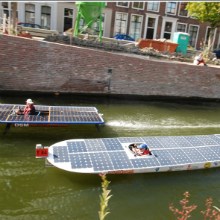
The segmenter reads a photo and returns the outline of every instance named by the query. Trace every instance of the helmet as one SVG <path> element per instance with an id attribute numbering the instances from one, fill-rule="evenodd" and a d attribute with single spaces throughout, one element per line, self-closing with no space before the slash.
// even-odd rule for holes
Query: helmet
<path id="1" fill-rule="evenodd" d="M 147 149 L 148 148 L 147 144 L 141 144 L 137 146 L 137 148 L 142 149 Z"/>

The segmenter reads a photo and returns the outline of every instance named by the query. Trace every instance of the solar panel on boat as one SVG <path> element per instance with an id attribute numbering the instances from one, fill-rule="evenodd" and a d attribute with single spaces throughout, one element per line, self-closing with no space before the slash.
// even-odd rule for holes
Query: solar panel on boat
<path id="1" fill-rule="evenodd" d="M 143 158 L 137 157 L 136 158 L 131 160 L 131 162 L 133 165 L 133 167 L 137 169 L 138 168 L 153 167 L 159 167 L 160 165 L 157 159 L 156 161 L 155 158 L 151 157 L 147 158 Z"/>
<path id="2" fill-rule="evenodd" d="M 36 115 L 27 115 L 29 116 L 22 115 L 18 115 L 14 112 L 18 109 L 24 109 L 24 105 L 4 104 L 0 104 L 0 123 L 19 123 L 42 124 L 103 124 L 104 121 L 99 113 L 95 107 L 62 106 L 51 106 L 35 105 L 36 111 Z"/>
<path id="3" fill-rule="evenodd" d="M 52 145 L 49 149 L 50 155 L 48 161 L 61 169 L 65 169 L 74 172 L 93 173 L 117 172 L 119 173 L 128 171 L 132 172 L 157 172 L 166 170 L 199 169 L 211 166 L 210 162 L 214 164 L 212 166 L 220 166 L 220 136 L 216 135 L 197 135 L 193 136 L 171 136 L 167 137 L 163 136 L 147 137 L 127 137 L 111 138 L 89 139 L 68 140 Z M 134 143 L 141 143 L 144 142 L 149 146 L 153 156 L 135 156 L 128 148 L 129 144 Z M 150 171 L 146 170 L 151 169 Z"/>

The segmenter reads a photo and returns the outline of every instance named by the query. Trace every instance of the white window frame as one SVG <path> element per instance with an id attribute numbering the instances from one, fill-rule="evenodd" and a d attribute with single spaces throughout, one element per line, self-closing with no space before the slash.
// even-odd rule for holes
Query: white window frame
<path id="1" fill-rule="evenodd" d="M 119 7 L 125 8 L 129 8 L 129 2 L 127 2 L 128 5 L 127 6 L 119 5 L 119 3 L 126 3 L 124 2 L 116 2 L 116 6 Z"/>
<path id="2" fill-rule="evenodd" d="M 1 5 L 0 9 L 2 10 L 2 16 L 3 18 L 4 11 L 8 11 L 7 12 L 8 17 L 12 17 L 11 12 L 12 14 L 11 3 L 11 2 L 5 2 L 6 3 L 7 3 L 8 7 L 6 8 L 3 7 L 2 3 L 5 3 L 3 2 L 1 2 L 0 1 Z"/>
<path id="3" fill-rule="evenodd" d="M 47 26 L 50 30 L 51 28 L 51 15 L 52 17 L 51 13 L 52 15 L 52 10 L 51 6 L 46 5 L 42 5 L 41 8 L 41 12 L 40 17 L 41 15 L 41 21 L 40 25 L 43 26 L 42 23 L 42 16 L 44 15 L 48 15 L 46 13 L 42 13 L 43 9 L 43 7 L 45 7 L 50 8 L 50 12 L 49 17 L 50 15 L 49 19 L 50 17 L 49 22 L 49 26 Z"/>
<path id="4" fill-rule="evenodd" d="M 127 34 L 127 30 L 128 20 L 128 13 L 121 12 L 117 12 L 116 11 L 115 16 L 114 29 L 114 36 L 116 33 L 116 23 L 117 19 L 116 18 L 117 16 L 116 15 L 119 14 L 125 14 L 127 17 L 125 25 L 125 33 L 122 34 Z"/>
<path id="5" fill-rule="evenodd" d="M 147 11 L 158 12 L 159 12 L 160 8 L 160 2 L 148 2 L 147 5 Z M 155 10 L 149 9 L 149 3 L 152 4 L 158 4 L 158 10 Z"/>
<path id="6" fill-rule="evenodd" d="M 166 2 L 166 5 L 165 14 L 172 16 L 176 16 L 177 13 L 178 3 L 179 2 Z M 168 4 L 171 3 L 175 3 L 176 5 L 175 9 L 175 13 L 171 13 L 167 11 L 168 7 Z"/>
<path id="7" fill-rule="evenodd" d="M 72 29 L 74 25 L 74 12 L 75 12 L 73 8 L 65 7 L 63 9 L 63 25 L 62 23 L 63 28 L 62 28 L 64 32 L 64 26 L 65 18 L 71 18 L 72 20 Z M 65 10 L 67 9 L 68 10 L 72 10 L 72 16 L 69 16 L 65 15 Z"/>
<path id="8" fill-rule="evenodd" d="M 176 29 L 176 26 L 178 18 L 169 17 L 165 16 L 161 17 L 163 18 L 162 23 L 161 34 L 160 38 L 163 38 L 165 25 L 166 22 L 172 22 L 172 26 L 170 39 L 172 40 L 173 38 L 174 33 Z"/>
<path id="9" fill-rule="evenodd" d="M 160 15 L 147 13 L 146 14 L 145 22 L 144 35 L 143 34 L 144 38 L 146 38 L 147 28 L 148 28 L 147 23 L 148 25 L 148 19 L 151 18 L 155 18 L 156 22 L 155 20 L 155 25 L 153 39 L 156 39 L 157 37 L 158 22 L 159 18 Z"/>
<path id="10" fill-rule="evenodd" d="M 145 6 L 145 2 L 132 2 L 132 8 L 135 9 L 140 10 L 144 10 Z M 143 7 L 141 8 L 134 7 L 134 3 L 143 3 Z"/>
<path id="11" fill-rule="evenodd" d="M 187 11 L 187 16 L 180 15 L 180 12 L 181 4 L 186 2 L 179 2 L 179 6 L 178 9 L 179 7 L 178 14 L 179 17 L 184 17 L 184 18 L 188 17 L 188 13 Z"/>
<path id="12" fill-rule="evenodd" d="M 129 31 L 129 35 L 135 39 L 136 40 L 139 38 L 134 38 L 133 34 L 132 36 L 131 34 L 131 30 L 132 18 L 131 20 L 132 16 L 137 16 L 141 18 L 140 31 L 139 39 L 140 37 L 141 39 L 142 33 L 143 19 L 143 15 L 137 14 L 131 14 L 130 19 Z"/>
<path id="13" fill-rule="evenodd" d="M 214 46 L 214 44 L 216 37 L 217 28 L 215 28 L 214 33 L 213 39 L 212 50 Z M 207 40 L 208 42 L 207 36 L 209 27 L 210 28 L 212 27 L 208 26 L 206 27 L 205 40 L 205 44 Z"/>
<path id="14" fill-rule="evenodd" d="M 197 43 L 198 39 L 200 26 L 199 25 L 189 24 L 188 32 L 190 37 L 190 29 L 193 25 L 194 26 L 198 27 L 197 36 L 196 37 L 194 49 L 195 48 L 197 47 Z M 190 41 L 189 44 L 191 47 Z"/>
<path id="15" fill-rule="evenodd" d="M 185 23 L 177 22 L 176 27 L 176 31 L 180 32 L 177 30 L 178 24 L 185 25 L 185 31 L 183 32 L 187 33 L 187 23 Z"/>
<path id="16" fill-rule="evenodd" d="M 24 4 L 25 16 L 24 15 L 25 21 L 24 19 L 25 23 L 34 23 L 32 24 L 36 23 L 36 5 L 35 5 L 33 1 L 33 3 L 31 2 L 27 2 Z M 31 20 L 27 20 L 26 20 L 26 13 L 33 14 L 34 16 L 31 22 Z M 28 10 L 26 10 L 26 6 L 29 5 L 34 6 L 34 11 L 33 12 Z M 32 17 L 28 18 L 30 19 Z"/>

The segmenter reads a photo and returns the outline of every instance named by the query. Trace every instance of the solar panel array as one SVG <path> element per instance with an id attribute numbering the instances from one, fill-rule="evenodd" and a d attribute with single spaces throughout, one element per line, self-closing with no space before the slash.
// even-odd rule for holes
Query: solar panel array
<path id="1" fill-rule="evenodd" d="M 78 106 L 74 107 L 68 106 L 51 106 L 35 105 L 36 111 L 37 111 L 36 115 L 18 115 L 14 112 L 19 109 L 24 109 L 24 105 L 2 104 L 0 104 L 0 123 L 18 123 L 41 124 L 103 124 L 104 121 L 99 113 L 95 107 L 82 107 Z"/>
<path id="2" fill-rule="evenodd" d="M 200 163 L 212 162 L 219 166 L 220 164 L 220 135 L 197 135 L 195 136 L 167 136 L 145 137 L 132 137 L 93 139 L 71 140 L 65 142 L 61 147 L 57 145 L 52 146 L 53 150 L 53 162 L 55 166 L 59 167 L 59 163 L 65 162 L 66 163 L 70 163 L 71 171 L 77 170 L 79 172 L 85 170 L 89 170 L 94 173 L 111 172 L 119 170 L 129 170 L 153 168 L 157 171 L 166 166 L 175 167 L 185 165 L 192 165 Z M 146 143 L 153 154 L 153 156 L 135 156 L 128 150 L 124 150 L 125 145 L 129 143 Z"/>

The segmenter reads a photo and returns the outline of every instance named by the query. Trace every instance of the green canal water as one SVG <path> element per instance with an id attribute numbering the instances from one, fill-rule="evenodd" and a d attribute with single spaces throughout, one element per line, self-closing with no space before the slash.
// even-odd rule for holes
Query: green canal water
<path id="1" fill-rule="evenodd" d="M 52 167 L 45 167 L 45 160 L 35 158 L 35 144 L 49 145 L 63 140 L 77 138 L 91 138 L 144 136 L 171 135 L 214 134 L 220 133 L 220 103 L 203 102 L 195 104 L 191 103 L 177 103 L 153 101 L 118 100 L 100 98 L 65 96 L 36 96 L 10 97 L 0 95 L 0 103 L 7 103 L 16 104 L 23 103 L 28 98 L 34 99 L 35 104 L 50 105 L 65 105 L 96 106 L 107 123 L 98 131 L 94 125 L 78 125 L 67 127 L 58 127 L 50 128 L 46 127 L 18 128 L 12 127 L 7 134 L 3 136 L 4 126 L 0 127 L 0 219 L 32 220 L 36 219 L 49 220 L 97 220 L 99 208 L 101 188 L 101 178 L 97 175 L 71 173 Z M 168 173 L 137 174 L 131 175 L 108 175 L 107 179 L 111 182 L 109 188 L 113 196 L 109 202 L 109 209 L 110 213 L 106 219 L 111 220 L 119 219 L 124 220 L 154 220 L 175 219 L 169 209 L 169 204 L 173 203 L 179 208 L 179 201 L 186 190 L 191 193 L 190 204 L 197 204 L 198 208 L 192 214 L 192 219 L 203 219 L 200 211 L 205 209 L 205 201 L 209 196 L 213 198 L 215 206 L 220 207 L 220 168 L 195 171 L 184 171 Z"/>

